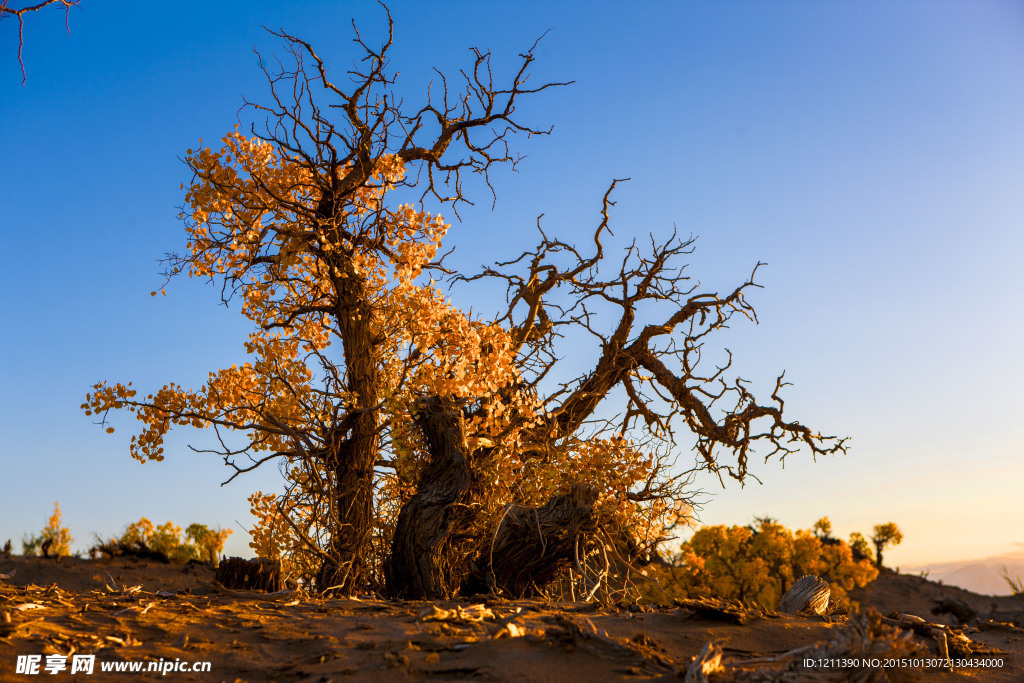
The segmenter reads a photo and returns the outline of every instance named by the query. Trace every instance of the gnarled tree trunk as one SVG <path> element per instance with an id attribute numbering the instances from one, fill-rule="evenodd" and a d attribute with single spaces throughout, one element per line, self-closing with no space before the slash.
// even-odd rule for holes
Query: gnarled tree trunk
<path id="1" fill-rule="evenodd" d="M 574 558 L 580 535 L 594 528 L 593 504 L 598 496 L 590 485 L 576 484 L 568 493 L 555 496 L 540 508 L 512 505 L 506 512 L 486 549 L 471 563 L 472 569 L 464 582 L 460 581 L 465 560 L 454 556 L 451 542 L 454 528 L 467 522 L 459 510 L 469 492 L 472 476 L 462 411 L 454 400 L 432 396 L 420 402 L 417 423 L 425 435 L 432 458 L 419 480 L 417 493 L 400 509 L 387 568 L 388 592 L 392 597 L 411 599 L 432 599 L 449 597 L 458 592 L 472 594 L 498 590 L 519 597 L 531 594 L 551 581 Z"/>
<path id="2" fill-rule="evenodd" d="M 575 557 L 579 536 L 595 528 L 593 505 L 597 498 L 597 491 L 588 484 L 574 484 L 568 493 L 554 496 L 541 507 L 512 506 L 507 510 L 494 535 L 492 543 L 476 561 L 476 568 L 464 587 L 466 593 L 491 592 L 497 588 L 517 598 L 531 595 L 555 578 Z"/>
<path id="3" fill-rule="evenodd" d="M 450 596 L 458 589 L 447 561 L 447 549 L 455 516 L 454 509 L 464 500 L 471 478 L 471 470 L 466 456 L 467 448 L 464 420 L 461 411 L 453 400 L 431 397 L 420 402 L 417 422 L 426 438 L 432 458 L 421 476 L 417 492 L 401 509 L 395 528 L 387 573 L 389 594 L 395 597 L 409 599 L 431 599 Z"/>

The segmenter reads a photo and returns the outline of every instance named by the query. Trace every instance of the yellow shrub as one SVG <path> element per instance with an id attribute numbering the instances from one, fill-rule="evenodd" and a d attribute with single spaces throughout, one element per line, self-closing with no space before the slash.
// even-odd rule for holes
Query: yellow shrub
<path id="1" fill-rule="evenodd" d="M 192 524 L 186 530 L 186 536 L 191 539 L 198 552 L 199 559 L 216 565 L 227 538 L 233 532 L 229 529 L 218 529 L 214 531 L 201 524 Z"/>
<path id="2" fill-rule="evenodd" d="M 663 571 L 658 580 L 665 592 L 682 597 L 709 597 L 744 600 L 774 610 L 784 593 L 797 579 L 806 574 L 818 576 L 829 582 L 832 590 L 832 601 L 843 607 L 848 607 L 847 592 L 855 587 L 866 585 L 877 576 L 877 570 L 869 560 L 854 561 L 850 545 L 826 535 L 818 536 L 809 530 L 791 531 L 770 519 L 762 519 L 754 526 L 712 526 L 699 528 L 690 540 L 683 544 L 674 566 Z"/>
<path id="3" fill-rule="evenodd" d="M 59 502 L 55 502 L 55 511 L 44 528 L 41 535 L 44 547 L 48 544 L 46 554 L 59 557 L 70 555 L 70 547 L 72 539 L 69 529 L 61 525 L 61 514 L 59 506 Z"/>

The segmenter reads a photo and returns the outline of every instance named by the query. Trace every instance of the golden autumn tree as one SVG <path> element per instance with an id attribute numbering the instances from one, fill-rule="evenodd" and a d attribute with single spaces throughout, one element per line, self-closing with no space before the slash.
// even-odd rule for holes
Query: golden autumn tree
<path id="1" fill-rule="evenodd" d="M 417 110 L 406 110 L 396 96 L 386 57 L 391 41 L 390 14 L 388 39 L 376 49 L 355 33 L 362 61 L 337 80 L 307 42 L 280 32 L 294 66 L 267 74 L 270 103 L 249 105 L 268 125 L 224 136 L 219 149 L 189 149 L 185 160 L 195 175 L 186 195 L 187 251 L 168 260 L 168 274 L 213 279 L 254 325 L 245 346 L 247 361 L 211 373 L 205 386 L 190 389 L 171 383 L 142 398 L 130 384 L 97 384 L 82 407 L 106 421 L 109 410 L 131 410 L 143 426 L 131 442 L 131 454 L 140 461 L 161 460 L 167 430 L 185 426 L 216 431 L 221 455 L 238 475 L 272 461 L 280 462 L 287 484 L 284 495 L 257 493 L 250 500 L 259 518 L 253 544 L 264 556 L 279 557 L 322 589 L 375 590 L 410 599 L 492 590 L 522 595 L 536 590 L 571 565 L 592 585 L 597 578 L 587 565 L 595 547 L 615 545 L 631 559 L 650 551 L 687 509 L 686 475 L 671 473 L 676 429 L 693 434 L 704 467 L 743 481 L 754 445 L 764 442 L 773 456 L 806 447 L 816 454 L 843 451 L 844 442 L 783 418 L 780 376 L 769 404 L 759 404 L 742 381 L 727 378 L 728 364 L 705 374 L 699 364 L 704 338 L 738 315 L 755 318 L 745 296 L 754 276 L 729 294 L 697 293 L 682 275 L 679 260 L 691 252 L 692 240 L 651 241 L 649 250 L 632 245 L 608 276 L 603 274 L 612 182 L 588 251 L 543 235 L 538 247 L 477 274 L 452 273 L 439 257 L 448 223 L 425 205 L 464 202 L 463 173 L 478 173 L 490 188 L 489 170 L 496 164 L 516 164 L 507 142 L 514 133 L 544 134 L 515 115 L 521 100 L 560 83 L 528 84 L 532 47 L 504 88 L 494 84 L 489 53 L 475 50 L 461 90 L 442 77 L 440 91 Z M 466 281 L 491 280 L 508 287 L 507 304 L 491 318 L 474 317 L 453 305 L 434 277 Z M 591 372 L 555 382 L 558 340 L 580 332 L 597 335 L 600 354 Z M 617 421 L 599 420 L 598 405 L 621 394 L 624 405 Z M 596 304 L 614 309 L 603 334 L 591 309 Z M 642 322 L 638 308 L 662 306 L 654 322 Z M 412 190 L 420 197 L 416 205 L 397 201 Z"/>

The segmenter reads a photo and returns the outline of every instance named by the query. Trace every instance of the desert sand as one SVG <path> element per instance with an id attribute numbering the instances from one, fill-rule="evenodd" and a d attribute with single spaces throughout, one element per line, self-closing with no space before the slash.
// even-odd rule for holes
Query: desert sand
<path id="1" fill-rule="evenodd" d="M 854 600 L 877 611 L 876 616 L 834 614 L 830 617 L 789 615 L 714 601 L 679 601 L 660 606 L 508 600 L 483 595 L 473 600 L 438 602 L 398 602 L 369 598 L 317 598 L 287 592 L 272 594 L 225 590 L 214 582 L 214 569 L 202 564 L 178 565 L 126 558 L 103 560 L 26 558 L 15 556 L 0 560 L 0 583 L 0 681 L 56 680 L 312 681 L 633 681 L 672 680 L 748 681 L 907 680 L 934 681 L 1024 681 L 1024 599 L 981 596 L 920 578 L 883 571 L 875 582 L 850 594 Z M 951 658 L 960 653 L 1004 662 L 1001 668 L 828 667 L 808 669 L 803 658 L 869 647 L 879 628 L 897 639 L 902 654 L 935 658 L 945 637 Z M 95 655 L 93 674 L 17 674 L 19 655 L 52 655 L 76 655 Z M 100 671 L 102 663 L 162 661 L 165 666 L 209 662 L 209 672 L 174 671 L 133 674 Z M 957 600 L 974 613 L 965 627 L 950 613 L 932 614 L 937 600 Z M 702 651 L 714 661 L 716 652 L 708 643 L 720 645 L 721 659 L 704 667 L 693 661 Z M 878 640 L 873 651 L 881 659 L 890 648 Z"/>

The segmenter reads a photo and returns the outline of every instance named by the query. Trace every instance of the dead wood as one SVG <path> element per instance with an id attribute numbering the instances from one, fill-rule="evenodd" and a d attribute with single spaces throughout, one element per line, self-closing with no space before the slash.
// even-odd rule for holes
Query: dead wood
<path id="1" fill-rule="evenodd" d="M 890 668 L 872 667 L 868 662 L 885 657 L 908 657 L 921 656 L 924 647 L 913 638 L 913 633 L 893 626 L 906 626 L 883 617 L 875 610 L 869 607 L 851 614 L 844 627 L 835 632 L 831 640 L 817 643 L 805 656 L 810 659 L 829 659 L 855 655 L 860 658 L 860 665 L 845 669 L 846 681 L 886 681 L 898 682 L 918 680 L 918 670 L 914 668 Z M 799 657 L 790 662 L 789 669 L 812 673 L 825 674 L 834 672 L 814 668 L 806 669 L 803 663 L 805 657 Z"/>
<path id="2" fill-rule="evenodd" d="M 965 602 L 956 598 L 950 597 L 944 597 L 934 600 L 935 604 L 931 610 L 932 614 L 939 615 L 939 614 L 948 613 L 952 615 L 962 624 L 966 624 L 977 620 L 978 616 L 977 612 Z"/>
<path id="3" fill-rule="evenodd" d="M 558 614 L 544 619 L 555 623 L 555 628 L 547 629 L 545 636 L 556 644 L 577 646 L 599 657 L 634 666 L 652 673 L 680 673 L 680 668 L 673 662 L 642 643 L 612 638 L 603 630 L 597 628 L 591 620 L 585 617 L 574 617 Z"/>
<path id="4" fill-rule="evenodd" d="M 992 619 L 984 619 L 978 621 L 976 625 L 978 629 L 982 631 L 993 630 L 1005 630 L 1013 632 L 1019 632 L 1024 633 L 1024 628 L 1011 623 L 997 621 Z"/>
<path id="5" fill-rule="evenodd" d="M 782 598 L 777 611 L 797 614 L 808 611 L 821 615 L 827 613 L 831 590 L 828 582 L 816 576 L 806 575 L 795 582 Z"/>
<path id="6" fill-rule="evenodd" d="M 261 558 L 256 558 L 249 560 L 233 557 L 221 562 L 217 570 L 216 581 L 226 588 L 231 589 L 258 590 L 270 593 L 281 591 L 284 587 L 284 583 L 280 561 Z"/>
<path id="7" fill-rule="evenodd" d="M 742 625 L 749 623 L 754 620 L 762 618 L 771 614 L 760 608 L 752 608 L 735 601 L 710 598 L 696 598 L 694 599 L 673 599 L 674 604 L 687 610 L 692 613 L 692 618 L 707 620 L 720 620 Z"/>
<path id="8" fill-rule="evenodd" d="M 882 622 L 910 630 L 919 635 L 933 639 L 941 650 L 945 647 L 953 657 L 962 658 L 967 658 L 977 654 L 991 653 L 992 649 L 983 644 L 971 640 L 965 633 L 976 630 L 970 627 L 954 627 L 927 621 L 915 615 L 893 613 L 888 617 L 882 617 Z"/>
<path id="9" fill-rule="evenodd" d="M 90 555 L 102 554 L 111 558 L 118 557 L 127 557 L 157 561 L 166 564 L 171 562 L 170 558 L 163 552 L 150 549 L 145 542 L 138 540 L 129 543 L 114 539 L 104 543 L 100 543 L 89 549 Z"/>
<path id="10" fill-rule="evenodd" d="M 721 661 L 723 652 L 721 645 L 713 642 L 708 642 L 687 668 L 683 679 L 685 683 L 708 683 L 708 676 L 718 673 L 723 669 Z"/>

